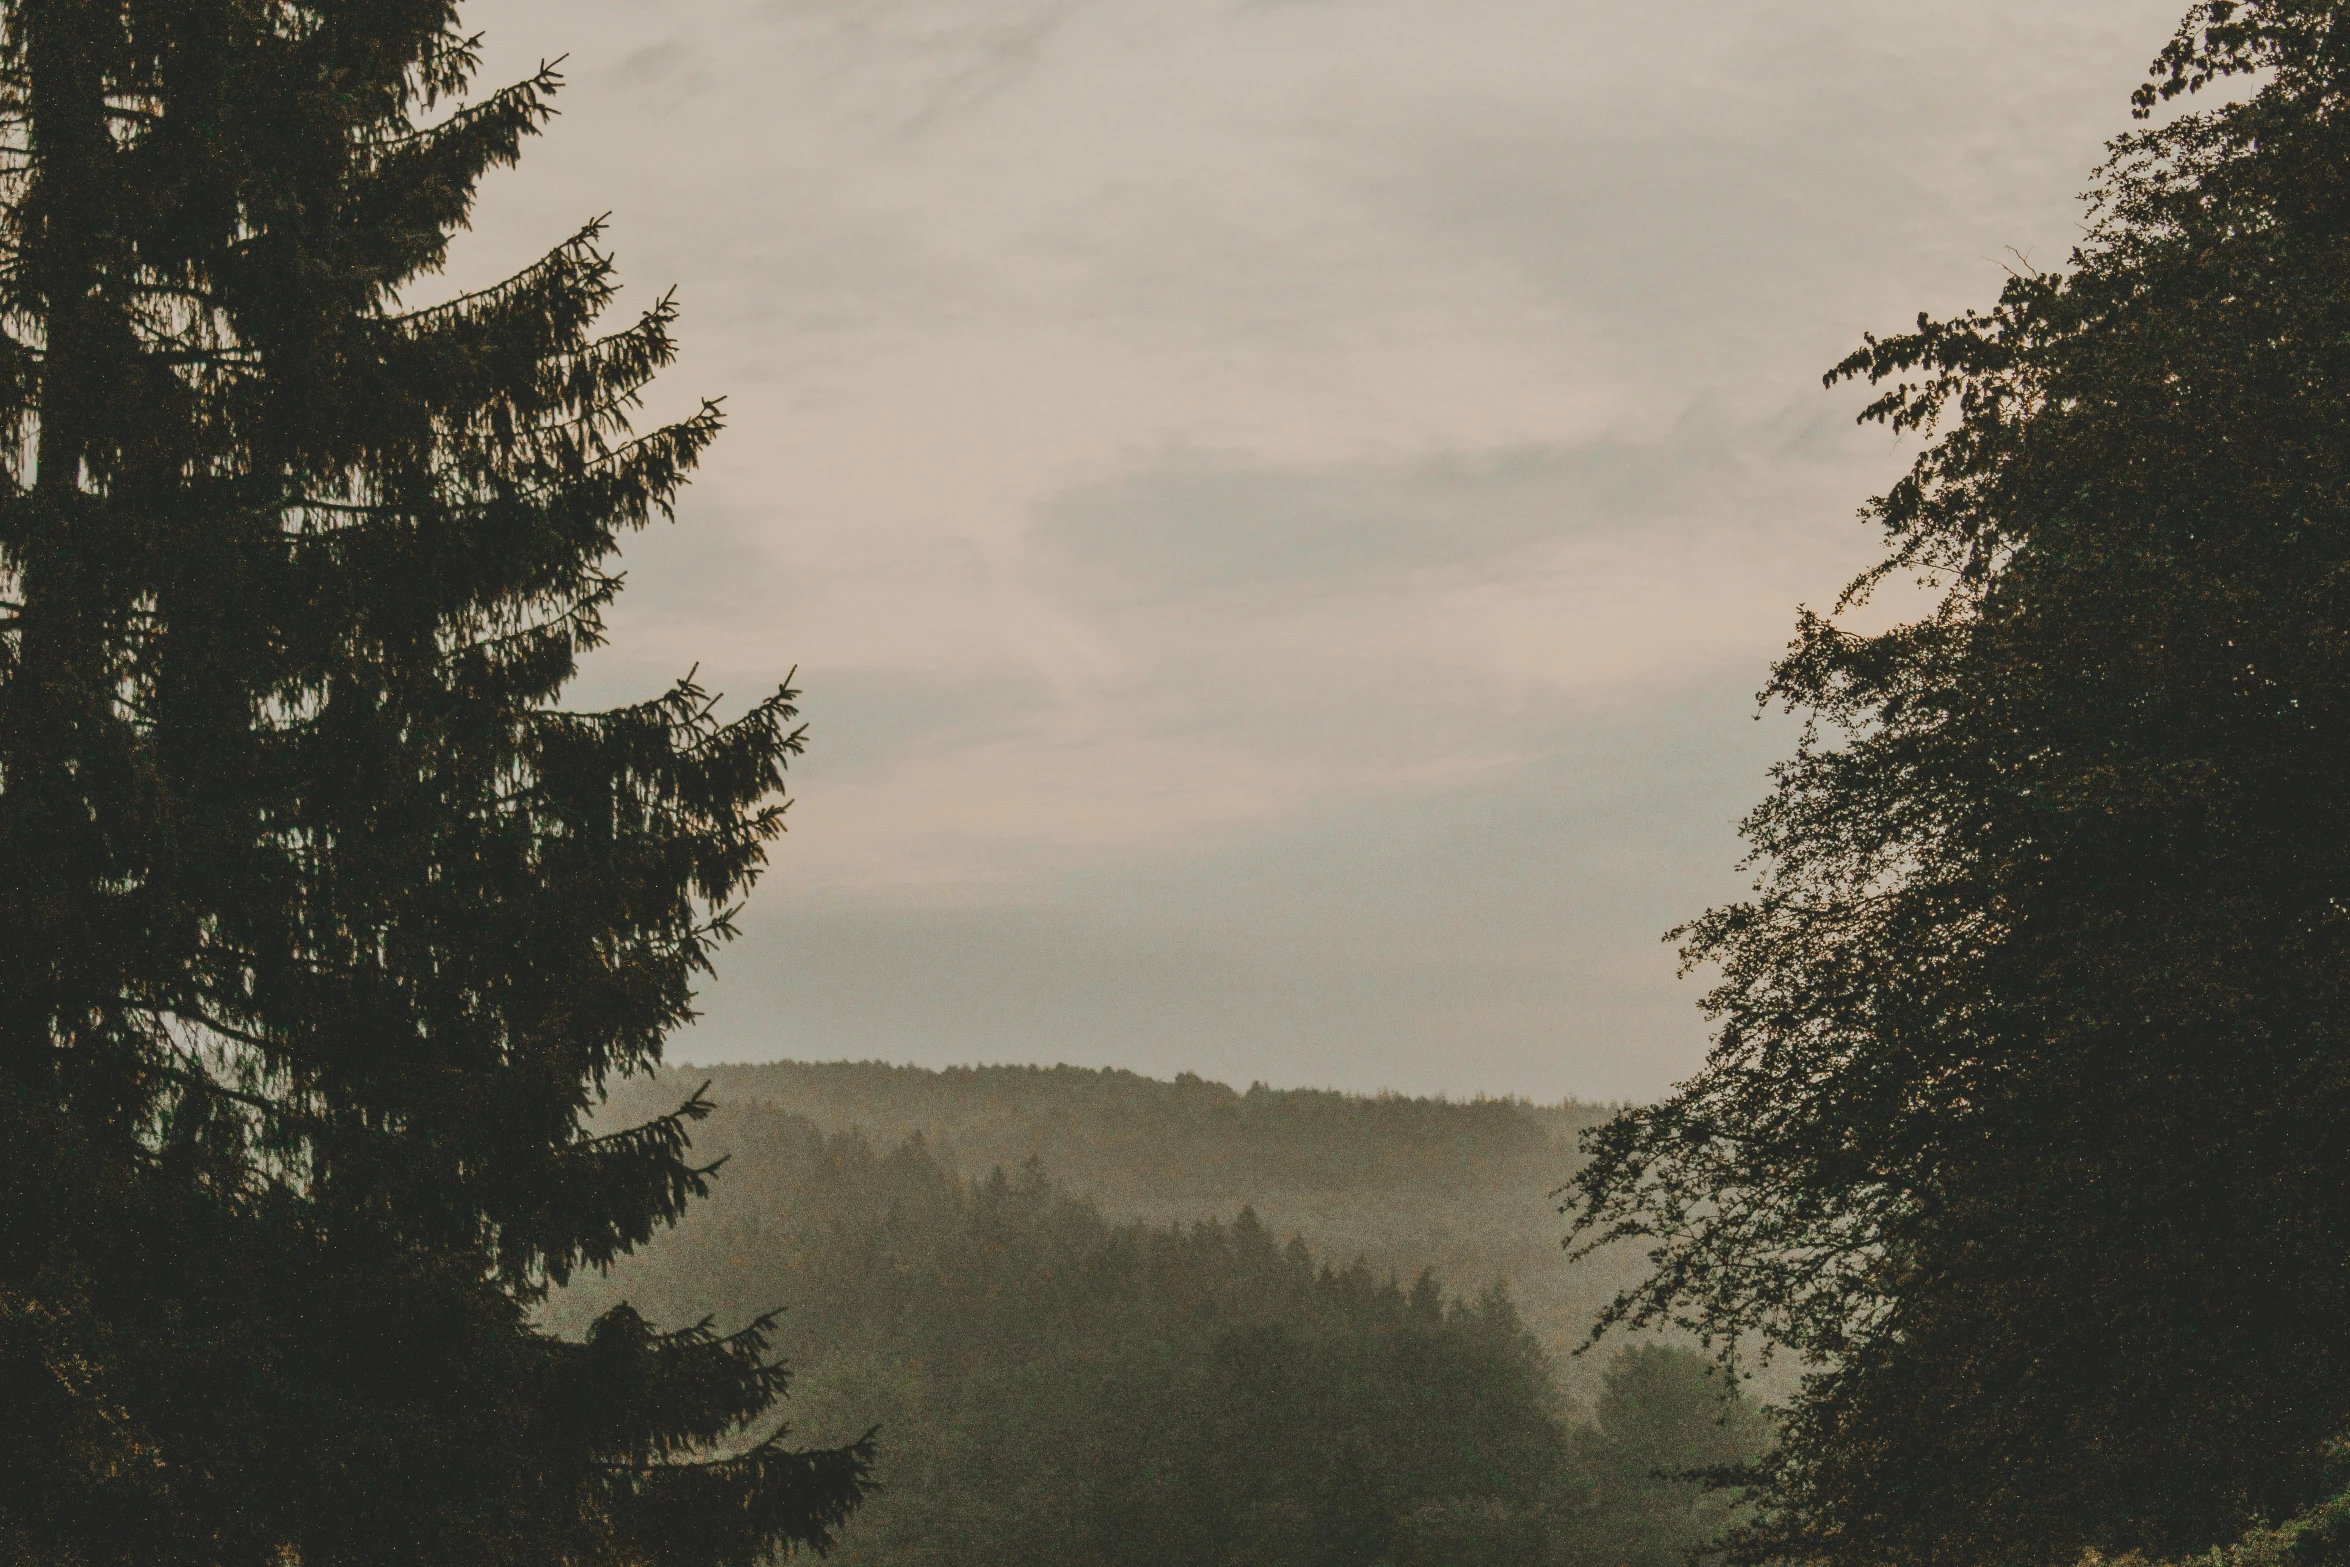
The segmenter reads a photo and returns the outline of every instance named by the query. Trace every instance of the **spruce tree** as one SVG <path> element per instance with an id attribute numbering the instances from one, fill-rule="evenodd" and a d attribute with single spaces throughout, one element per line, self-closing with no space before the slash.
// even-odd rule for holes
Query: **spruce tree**
<path id="1" fill-rule="evenodd" d="M 0 1556 L 72 1563 L 745 1563 L 794 1545 L 822 1547 L 861 1494 L 866 1449 L 796 1451 L 774 1419 L 785 1376 L 765 1352 L 772 1323 L 656 1330 L 622 1306 L 575 1343 L 539 1331 L 531 1311 L 550 1287 L 631 1247 L 706 1188 L 686 1137 L 705 1100 L 617 1136 L 582 1130 L 608 1081 L 653 1066 L 781 820 L 781 771 L 800 743 L 788 689 L 727 720 L 690 678 L 641 705 L 586 713 L 559 701 L 616 590 L 616 542 L 668 509 L 720 422 L 716 407 L 639 434 L 628 416 L 673 349 L 669 301 L 605 330 L 616 278 L 593 223 L 501 285 L 437 300 L 430 286 L 486 172 L 509 164 L 550 111 L 556 72 L 469 97 L 477 55 L 451 0 L 0 0 L 0 872 Z"/>
<path id="2" fill-rule="evenodd" d="M 1696 922 L 1684 955 L 1719 965 L 1716 1048 L 1691 1083 L 1604 1129 L 1574 1187 L 1585 1236 L 1645 1240 L 1656 1271 L 1615 1313 L 1792 1349 L 1808 1367 L 1739 1556 L 1833 1564 L 2075 1562 L 2084 1546 L 2194 1553 L 2294 1511 L 2326 1487 L 2327 1443 L 2350 1419 L 2350 633 L 2350 7 L 2339 0 L 2207 0 L 2159 57 L 2137 109 L 2191 108 L 2115 141 L 2086 238 L 2064 269 L 2015 276 L 1993 308 L 1865 344 L 1837 372 L 1881 388 L 1866 417 L 1931 434 L 1912 471 L 1871 507 L 1891 546 L 1871 577 L 1916 575 L 1942 591 L 1931 614 L 1876 636 L 1808 617 L 1768 689 L 1812 724 L 1748 825 L 1759 895 Z M 2205 108 L 2184 95 L 2217 86 L 2236 100 Z"/>

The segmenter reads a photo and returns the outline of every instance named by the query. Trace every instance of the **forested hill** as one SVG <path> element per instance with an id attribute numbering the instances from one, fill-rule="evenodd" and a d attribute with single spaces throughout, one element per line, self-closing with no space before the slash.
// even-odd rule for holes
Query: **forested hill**
<path id="1" fill-rule="evenodd" d="M 1576 1134 L 1612 1113 L 1613 1106 L 1497 1099 L 1462 1101 L 1255 1086 L 1244 1092 L 1188 1074 L 1167 1082 L 1112 1068 L 993 1066 L 932 1070 L 875 1063 L 777 1063 L 678 1069 L 616 1097 L 606 1121 L 618 1124 L 672 1107 L 706 1078 L 718 1111 L 694 1132 L 696 1157 L 731 1156 L 710 1197 L 686 1221 L 688 1230 L 721 1229 L 738 1217 L 773 1215 L 784 1174 L 775 1152 L 776 1116 L 803 1117 L 823 1134 L 854 1133 L 882 1152 L 918 1135 L 940 1165 L 970 1180 L 1036 1162 L 1062 1192 L 1090 1201 L 1108 1220 L 1165 1223 L 1231 1219 L 1247 1206 L 1278 1236 L 1301 1235 L 1317 1255 L 1408 1278 L 1432 1268 L 1451 1289 L 1471 1294 L 1503 1281 L 1569 1394 L 1588 1400 L 1600 1369 L 1592 1357 L 1570 1360 L 1599 1306 L 1627 1281 L 1636 1257 L 1568 1264 L 1553 1193 L 1577 1165 Z"/>
<path id="2" fill-rule="evenodd" d="M 920 1132 L 935 1144 L 952 1144 L 969 1164 L 1016 1166 L 1033 1156 L 1107 1208 L 1135 1203 L 1256 1201 L 1275 1193 L 1370 1189 L 1462 1193 L 1531 1175 L 1548 1191 L 1559 1184 L 1559 1160 L 1571 1157 L 1576 1132 L 1612 1114 L 1613 1106 L 1542 1106 L 1515 1099 L 1449 1100 L 1254 1086 L 1245 1092 L 1186 1073 L 1166 1082 L 1123 1070 L 996 1065 L 933 1070 L 872 1062 L 776 1063 L 677 1070 L 663 1087 L 689 1087 L 707 1077 L 720 1104 L 769 1104 L 807 1116 L 828 1131 L 856 1128 L 883 1144 Z"/>
<path id="3" fill-rule="evenodd" d="M 624 1303 L 662 1329 L 734 1330 L 774 1312 L 772 1348 L 791 1366 L 793 1441 L 842 1442 L 879 1427 L 878 1492 L 845 1531 L 841 1559 L 855 1567 L 943 1567 L 976 1559 L 1020 1567 L 1194 1567 L 1207 1562 L 1285 1567 L 1671 1567 L 1722 1524 L 1722 1498 L 1666 1476 L 1752 1457 L 1764 1427 L 1689 1351 L 1652 1343 L 1569 1361 L 1562 1353 L 1614 1280 L 1564 1263 L 1549 1194 L 1573 1165 L 1572 1134 L 1597 1111 L 1276 1091 L 1063 1068 L 930 1072 L 870 1065 L 711 1069 L 639 1085 L 609 1113 L 616 1125 L 675 1106 L 707 1076 L 718 1109 L 695 1129 L 695 1159 L 727 1158 L 710 1197 L 605 1274 L 580 1277 L 548 1303 L 547 1326 L 579 1336 Z"/>

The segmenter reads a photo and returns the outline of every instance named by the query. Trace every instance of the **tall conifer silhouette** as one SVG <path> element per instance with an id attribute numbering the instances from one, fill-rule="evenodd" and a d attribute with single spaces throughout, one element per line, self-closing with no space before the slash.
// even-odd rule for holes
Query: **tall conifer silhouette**
<path id="1" fill-rule="evenodd" d="M 420 306 L 486 170 L 513 163 L 560 83 L 554 72 L 469 100 L 476 53 L 449 0 L 0 0 L 0 1111 L 0 1556 L 94 1563 L 739 1563 L 827 1539 L 860 1495 L 865 1449 L 796 1452 L 780 1438 L 766 1328 L 657 1332 L 623 1307 L 574 1344 L 537 1332 L 529 1311 L 551 1285 L 640 1241 L 705 1188 L 685 1135 L 704 1102 L 617 1137 L 581 1131 L 607 1079 L 653 1064 L 779 823 L 782 765 L 799 744 L 787 689 L 726 722 L 690 679 L 639 707 L 580 713 L 556 705 L 616 589 L 615 540 L 667 509 L 720 422 L 715 406 L 645 434 L 629 428 L 638 392 L 672 356 L 670 303 L 604 332 L 614 276 L 593 224 L 503 285 Z"/>

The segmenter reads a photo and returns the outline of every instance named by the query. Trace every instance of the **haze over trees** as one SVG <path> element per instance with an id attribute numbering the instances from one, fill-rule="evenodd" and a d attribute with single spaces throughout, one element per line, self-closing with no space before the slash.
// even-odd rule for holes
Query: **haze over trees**
<path id="1" fill-rule="evenodd" d="M 860 1495 L 864 1447 L 805 1453 L 773 1440 L 771 1323 L 658 1332 L 623 1306 L 561 1342 L 529 1316 L 549 1286 L 646 1238 L 706 1186 L 683 1135 L 704 1104 L 595 1138 L 580 1123 L 607 1081 L 651 1066 L 778 824 L 781 767 L 797 745 L 788 691 L 726 721 L 689 681 L 641 705 L 598 714 L 557 705 L 620 582 L 608 567 L 620 534 L 661 516 L 720 423 L 714 406 L 645 433 L 629 429 L 638 393 L 672 356 L 668 302 L 604 330 L 616 283 L 592 224 L 507 283 L 437 303 L 428 285 L 487 170 L 513 163 L 560 83 L 553 72 L 468 100 L 475 53 L 448 0 L 6 0 L 0 16 L 0 1004 L 0 1557 L 65 1564 L 741 1563 L 826 1538 Z"/>
<path id="2" fill-rule="evenodd" d="M 1834 372 L 1881 388 L 1867 417 L 1936 436 L 1873 511 L 1890 551 L 1855 589 L 1912 573 L 1940 590 L 1931 614 L 1876 636 L 1808 617 L 1767 691 L 1814 725 L 1745 826 L 1760 876 L 1755 900 L 1708 913 L 1684 932 L 1690 961 L 1720 965 L 1717 1044 L 1700 1076 L 1598 1132 L 1574 1193 L 1583 1234 L 1646 1242 L 1654 1269 L 1615 1314 L 1774 1343 L 1810 1368 L 1733 1559 L 1914 1564 L 2071 1561 L 2085 1547 L 2195 1553 L 2310 1502 L 2327 1482 L 2327 1440 L 2350 1424 L 2350 993 L 2350 250 L 2350 7 L 2311 0 L 2197 5 L 2136 99 L 2139 115 L 2191 110 L 2118 138 L 2096 181 L 2089 232 L 2063 271 L 2018 274 L 1991 309 L 1868 343 Z"/>
<path id="3" fill-rule="evenodd" d="M 1572 1363 L 1587 1373 L 1571 1393 L 1493 1266 L 1524 1259 L 1508 1224 L 1449 1236 L 1434 1219 L 1525 1202 L 1545 1224 L 1535 1259 L 1561 1260 L 1541 1182 L 1569 1152 L 1554 1135 L 1596 1119 L 1594 1111 L 1255 1089 L 1060 1067 L 925 1071 L 870 1063 L 713 1068 L 721 1107 L 697 1133 L 697 1146 L 729 1159 L 715 1198 L 603 1277 L 583 1278 L 549 1304 L 555 1323 L 583 1322 L 621 1296 L 657 1320 L 713 1309 L 723 1322 L 783 1305 L 780 1344 L 796 1368 L 795 1419 L 817 1441 L 879 1419 L 878 1492 L 841 1536 L 842 1560 L 898 1567 L 979 1559 L 1036 1564 L 1392 1564 L 1396 1567 L 1673 1567 L 1726 1522 L 1730 1499 L 1678 1475 L 1753 1458 L 1765 1428 L 1691 1349 L 1650 1342 Z M 1352 1231 L 1382 1238 L 1387 1265 L 1370 1265 L 1327 1237 Z M 1483 1280 L 1465 1288 L 1423 1266 L 1440 1249 Z M 1248 1204 L 1310 1215 L 1302 1237 Z"/>
<path id="4" fill-rule="evenodd" d="M 1174 1224 L 1230 1219 L 1247 1205 L 1279 1236 L 1302 1232 L 1320 1255 L 1409 1279 L 1426 1268 L 1469 1296 L 1501 1281 L 1571 1397 L 1593 1397 L 1603 1359 L 1573 1356 L 1599 1309 L 1637 1277 L 1638 1253 L 1628 1250 L 1569 1264 L 1552 1193 L 1576 1160 L 1576 1137 L 1611 1114 L 1609 1106 L 1493 1099 L 1467 1102 L 1254 1087 L 1243 1091 L 1187 1073 L 1165 1082 L 1118 1070 L 990 1066 L 935 1071 L 870 1062 L 771 1063 L 674 1070 L 627 1087 L 607 1114 L 616 1123 L 657 1113 L 703 1084 L 720 1109 L 695 1135 L 701 1155 L 734 1155 L 693 1225 L 697 1231 L 774 1209 L 752 1128 L 765 1106 L 806 1117 L 827 1134 L 854 1130 L 883 1150 L 919 1134 L 941 1165 L 970 1180 L 1038 1161 L 1062 1191 L 1095 1204 L 1110 1220 Z M 690 1313 L 691 1300 L 676 1297 L 665 1309 Z"/>

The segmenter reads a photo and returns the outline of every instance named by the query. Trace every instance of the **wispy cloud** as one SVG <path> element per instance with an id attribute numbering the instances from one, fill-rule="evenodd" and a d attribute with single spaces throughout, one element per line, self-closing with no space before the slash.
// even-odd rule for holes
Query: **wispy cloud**
<path id="1" fill-rule="evenodd" d="M 1648 1092 L 1695 1061 L 1703 1032 L 1654 933 L 1734 885 L 1731 821 L 1776 738 L 1748 701 L 1800 601 L 1825 602 L 1873 547 L 1852 511 L 1903 459 L 1816 378 L 1863 331 L 1989 295 L 2009 245 L 2053 260 L 2077 233 L 2075 193 L 2179 1 L 1665 0 L 1629 8 L 1492 0 L 1083 5 L 1070 0 L 706 0 L 689 9 L 595 0 L 500 0 L 479 14 L 508 75 L 570 50 L 567 114 L 487 204 L 459 272 L 486 277 L 607 208 L 629 277 L 682 288 L 686 358 L 661 397 L 729 392 L 732 427 L 672 528 L 630 543 L 631 583 L 583 697 L 634 695 L 690 665 L 741 697 L 800 665 L 814 734 L 788 842 L 689 1051 L 1055 1057 L 1375 1086 Z"/>
<path id="2" fill-rule="evenodd" d="M 789 42 L 836 88 L 864 89 L 889 120 L 907 134 L 932 130 L 1012 89 L 1037 69 L 1053 39 L 1083 0 L 1007 0 L 981 9 L 947 0 L 766 0 L 757 13 L 763 21 L 787 29 Z"/>

